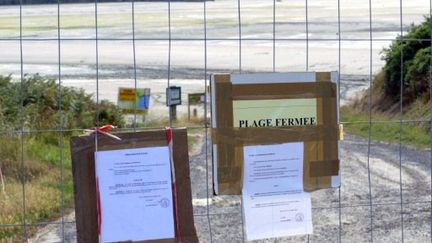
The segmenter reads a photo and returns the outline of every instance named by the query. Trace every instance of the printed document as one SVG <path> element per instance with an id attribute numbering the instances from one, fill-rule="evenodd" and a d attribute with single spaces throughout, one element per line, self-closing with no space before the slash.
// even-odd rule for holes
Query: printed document
<path id="1" fill-rule="evenodd" d="M 249 146 L 244 146 L 244 177 L 242 193 L 244 211 L 246 235 L 248 240 L 253 240 L 312 233 L 312 224 L 311 201 L 310 194 L 303 191 L 303 142 L 281 144 Z"/>
<path id="2" fill-rule="evenodd" d="M 100 238 L 101 242 L 133 241 L 171 238 L 175 238 L 174 223 L 171 171 L 169 155 L 169 150 L 167 146 L 164 147 L 154 147 L 130 149 L 103 151 L 99 151 L 95 153 L 96 163 L 96 175 L 99 190 L 100 202 L 101 219 L 100 228 L 101 226 Z"/>

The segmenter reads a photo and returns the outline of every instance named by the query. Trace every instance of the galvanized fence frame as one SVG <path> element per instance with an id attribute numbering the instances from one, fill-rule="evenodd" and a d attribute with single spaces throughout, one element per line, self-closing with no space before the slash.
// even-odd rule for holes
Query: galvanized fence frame
<path id="1" fill-rule="evenodd" d="M 372 0 L 368 0 L 369 8 L 369 39 L 347 39 L 341 37 L 341 0 L 337 0 L 338 37 L 333 39 L 315 39 L 309 36 L 309 9 L 308 5 L 311 0 L 305 0 L 305 29 L 306 37 L 293 40 L 304 42 L 306 50 L 304 58 L 306 64 L 303 70 L 310 70 L 309 59 L 309 46 L 311 41 L 336 41 L 338 45 L 338 61 L 339 81 L 341 73 L 341 41 L 363 41 L 369 43 L 369 87 L 373 86 L 373 46 L 375 40 L 373 34 L 373 9 Z M 207 87 L 210 73 L 208 69 L 208 41 L 223 40 L 225 38 L 207 38 L 207 1 L 202 1 L 203 24 L 204 38 L 172 38 L 171 11 L 171 1 L 167 0 L 168 21 L 168 38 L 159 40 L 168 41 L 167 72 L 167 87 L 170 86 L 172 68 L 171 64 L 172 42 L 177 40 L 182 41 L 202 41 L 204 45 L 204 71 L 204 87 Z M 61 176 L 62 183 L 64 179 L 64 156 L 63 148 L 65 143 L 63 133 L 66 131 L 63 126 L 62 95 L 62 54 L 61 50 L 62 40 L 69 39 L 61 37 L 61 13 L 60 8 L 62 4 L 62 0 L 57 0 L 57 38 L 34 39 L 38 41 L 57 41 L 58 51 L 58 73 L 57 77 L 59 86 L 58 109 L 59 118 L 57 130 L 53 131 L 58 133 L 58 140 L 60 148 Z M 277 42 L 285 39 L 277 37 L 276 30 L 277 26 L 276 15 L 277 7 L 276 0 L 273 0 L 273 11 L 272 38 L 243 38 L 242 33 L 242 0 L 237 0 L 238 30 L 238 39 L 229 38 L 230 41 L 238 41 L 238 67 L 236 71 L 240 73 L 244 70 L 242 62 L 242 47 L 245 40 L 267 41 L 272 43 L 272 71 L 278 71 L 276 67 Z M 95 38 L 86 38 L 82 40 L 95 42 L 96 70 L 95 74 L 96 84 L 96 102 L 99 102 L 99 40 L 116 40 L 108 38 L 99 38 L 98 11 L 98 0 L 94 0 Z M 369 200 L 370 238 L 364 240 L 374 242 L 374 220 L 373 209 L 375 205 L 372 196 L 372 186 L 370 165 L 371 145 L 371 129 L 369 129 L 368 148 L 368 158 L 367 163 Z M 24 102 L 22 93 L 24 80 L 24 57 L 23 42 L 33 40 L 23 37 L 23 2 L 20 0 L 19 8 L 20 12 L 20 37 L 16 39 L 9 39 L 0 41 L 19 41 L 20 49 L 21 108 Z M 401 134 L 399 138 L 399 171 L 400 207 L 401 241 L 405 242 L 404 227 L 404 216 L 403 211 L 406 204 L 403 200 L 402 148 L 403 144 Z M 29 239 L 28 227 L 41 225 L 28 224 L 26 217 L 26 179 L 23 171 L 21 180 L 22 184 L 22 225 L 0 225 L 2 227 L 19 226 L 23 227 L 23 238 Z M 137 86 L 136 40 L 143 40 L 135 36 L 135 1 L 131 0 L 132 32 L 132 39 L 120 39 L 132 41 L 133 49 L 133 60 L 135 89 Z M 21 142 L 21 153 L 20 157 L 21 169 L 24 170 L 26 162 L 24 158 L 24 138 L 28 132 L 24 128 L 24 112 L 22 108 L 18 118 L 21 124 L 21 130 L 8 132 L 20 134 Z M 403 39 L 404 29 L 403 15 L 404 7 L 404 1 L 400 0 L 400 34 L 402 42 L 417 41 L 426 41 L 432 43 L 430 39 L 422 40 Z M 61 224 L 63 240 L 65 224 L 74 223 L 65 221 L 64 193 L 62 189 L 61 198 L 62 209 L 60 222 L 51 222 L 47 224 Z M 403 125 L 413 121 L 404 120 L 403 114 L 404 108 L 403 99 L 400 99 L 399 105 L 400 117 L 398 121 L 392 121 L 388 123 L 399 123 L 402 135 Z M 339 212 L 339 242 L 343 241 L 342 233 L 343 228 L 341 216 L 342 215 L 341 194 L 340 188 L 338 192 L 339 201 L 337 208 Z M 210 241 L 212 241 L 212 231 L 209 207 L 209 201 L 212 196 L 211 189 L 207 186 L 207 211 L 205 215 L 207 219 L 210 232 Z M 358 123 L 367 123 L 371 127 L 374 123 L 371 104 L 372 98 L 370 93 L 369 98 L 369 121 L 358 121 Z M 201 128 L 205 128 L 205 143 L 209 141 L 209 125 L 204 123 Z M 404 89 L 403 80 L 403 75 L 401 75 L 400 86 L 400 95 L 402 98 Z M 430 95 L 432 99 L 432 74 L 429 76 Z M 210 172 L 206 170 L 206 186 L 209 185 Z M 429 1 L 429 17 L 432 16 L 432 1 Z M 403 73 L 403 51 L 402 47 L 401 52 L 401 70 Z M 432 120 L 416 120 L 416 122 L 432 123 Z M 209 156 L 206 157 L 206 168 L 209 168 L 211 161 L 208 161 Z M 210 153 L 205 145 L 206 156 Z M 168 124 L 173 125 L 171 116 Z M 136 131 L 139 127 L 134 126 L 132 130 Z M 430 173 L 432 186 L 432 166 Z M 432 208 L 432 199 L 428 201 Z M 205 110 L 207 120 L 207 104 Z M 138 120 L 135 113 L 134 121 Z M 432 114 L 432 107 L 428 108 Z M 359 205 L 350 205 L 354 208 Z M 432 163 L 432 152 L 430 164 Z M 432 242 L 432 234 L 428 232 L 431 237 Z M 245 238 L 243 233 L 243 242 Z"/>

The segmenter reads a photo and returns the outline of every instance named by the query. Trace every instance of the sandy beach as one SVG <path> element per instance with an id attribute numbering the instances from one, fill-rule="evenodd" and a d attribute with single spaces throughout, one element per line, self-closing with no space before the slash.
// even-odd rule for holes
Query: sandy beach
<path id="1" fill-rule="evenodd" d="M 131 3 L 110 3 L 98 4 L 97 59 L 96 55 L 95 4 L 60 4 L 60 36 L 57 30 L 57 5 L 34 5 L 23 6 L 22 51 L 23 73 L 36 73 L 57 79 L 61 77 L 62 85 L 80 87 L 91 93 L 98 94 L 100 99 L 108 99 L 116 103 L 119 86 L 152 88 L 152 109 L 159 115 L 168 116 L 168 110 L 163 105 L 165 88 L 169 85 L 181 85 L 184 89 L 183 104 L 187 104 L 187 92 L 204 92 L 210 74 L 216 72 L 267 72 L 302 71 L 306 70 L 319 71 L 338 70 L 341 74 L 341 96 L 342 104 L 361 90 L 368 87 L 371 74 L 378 72 L 383 65 L 380 53 L 401 32 L 399 1 L 372 1 L 371 26 L 369 22 L 369 2 L 349 0 L 340 0 L 340 30 L 339 34 L 337 1 L 332 2 L 317 0 L 308 2 L 308 22 L 306 26 L 305 1 L 277 1 L 275 7 L 275 26 L 273 30 L 273 2 L 251 1 L 241 1 L 239 20 L 238 1 L 219 1 L 206 2 L 206 18 L 204 22 L 204 2 L 171 2 L 169 15 L 167 2 L 135 3 L 133 17 Z M 0 48 L 2 52 L 0 60 L 0 74 L 20 78 L 21 66 L 19 20 L 19 6 L 5 6 L 0 8 L 0 24 L 6 28 L 0 35 Z M 412 1 L 403 3 L 402 21 L 405 32 L 411 23 L 418 23 L 423 20 L 429 6 L 428 1 Z M 185 113 L 188 108 L 179 106 L 180 115 Z M 132 29 L 132 16 L 136 24 Z M 171 42 L 167 41 L 171 30 Z M 58 37 L 62 38 L 59 48 Z M 309 34 L 306 42 L 306 28 Z M 99 91 L 95 88 L 98 81 Z M 150 110 L 149 119 L 153 117 Z M 372 26 L 372 34 L 368 33 Z"/>

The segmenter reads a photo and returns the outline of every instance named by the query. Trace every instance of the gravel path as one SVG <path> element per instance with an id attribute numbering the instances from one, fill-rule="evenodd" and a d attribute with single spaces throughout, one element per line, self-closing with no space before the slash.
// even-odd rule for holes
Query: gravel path
<path id="1" fill-rule="evenodd" d="M 341 236 L 343 242 L 369 242 L 371 235 L 371 212 L 373 227 L 372 235 L 375 242 L 401 242 L 401 204 L 399 162 L 399 146 L 377 142 L 372 142 L 370 148 L 370 174 L 372 198 L 372 209 L 370 203 L 367 163 L 368 153 L 368 141 L 357 137 L 347 136 L 345 140 L 340 142 L 340 146 L 342 166 L 342 186 L 340 190 L 340 209 L 339 205 L 339 189 L 328 189 L 312 193 L 314 234 L 309 236 L 292 237 L 278 240 L 277 242 L 330 242 L 339 242 L 339 214 L 341 225 Z M 195 223 L 201 242 L 210 242 L 210 232 L 209 223 L 211 227 L 211 241 L 216 242 L 242 242 L 242 226 L 240 202 L 240 196 L 226 196 L 210 197 L 207 202 L 206 177 L 206 144 L 203 137 L 201 149 L 191 156 L 191 173 Z M 430 242 L 431 188 L 431 175 L 430 170 L 431 152 L 402 147 L 402 185 L 404 236 L 405 242 Z M 61 242 L 62 232 L 60 225 L 49 225 L 41 230 L 30 242 Z M 66 215 L 65 222 L 70 222 L 65 225 L 65 242 L 76 242 L 75 228 L 73 223 L 75 214 Z M 209 172 L 211 172 L 211 145 L 207 143 L 208 154 Z M 209 183 L 211 180 L 211 173 L 209 173 Z M 263 242 L 276 242 L 268 240 Z"/>

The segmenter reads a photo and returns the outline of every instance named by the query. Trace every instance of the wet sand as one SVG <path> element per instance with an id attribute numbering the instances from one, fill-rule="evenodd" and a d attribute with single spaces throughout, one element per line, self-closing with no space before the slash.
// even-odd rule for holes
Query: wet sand
<path id="1" fill-rule="evenodd" d="M 372 1 L 372 36 L 370 32 L 368 2 L 345 0 L 340 2 L 340 30 L 339 34 L 337 1 L 332 2 L 317 0 L 308 2 L 308 25 L 305 24 L 305 1 L 287 1 L 275 2 L 275 27 L 273 32 L 273 2 L 251 1 L 241 1 L 241 42 L 239 32 L 238 1 L 218 1 L 206 2 L 206 21 L 204 26 L 204 3 L 196 2 L 179 3 L 175 2 L 170 4 L 171 25 L 168 25 L 168 3 L 161 2 L 147 3 L 135 2 L 135 33 L 132 28 L 131 3 L 110 3 L 98 4 L 98 39 L 96 43 L 94 4 L 60 4 L 60 37 L 62 41 L 58 47 L 57 16 L 57 5 L 41 5 L 23 6 L 23 36 L 22 49 L 23 73 L 36 73 L 57 79 L 61 77 L 62 85 L 80 87 L 94 94 L 97 81 L 99 85 L 98 97 L 116 102 L 119 86 L 152 88 L 152 107 L 156 113 L 168 117 L 168 110 L 164 105 L 164 90 L 169 85 L 180 85 L 185 89 L 183 100 L 188 92 L 204 92 L 210 74 L 216 72 L 266 72 L 303 71 L 307 69 L 313 71 L 339 70 L 341 74 L 341 95 L 342 103 L 355 96 L 358 91 L 368 87 L 371 73 L 376 74 L 383 65 L 380 53 L 400 31 L 399 1 Z M 21 62 L 19 35 L 19 6 L 0 7 L 0 23 L 6 28 L 0 35 L 0 74 L 20 78 Z M 411 1 L 404 4 L 403 18 L 404 30 L 412 23 L 418 23 L 423 20 L 429 6 L 428 1 Z M 179 107 L 179 111 L 184 114 L 186 107 Z M 171 30 L 171 42 L 167 41 Z M 306 41 L 306 27 L 309 34 Z M 132 42 L 133 32 L 136 40 Z"/>

